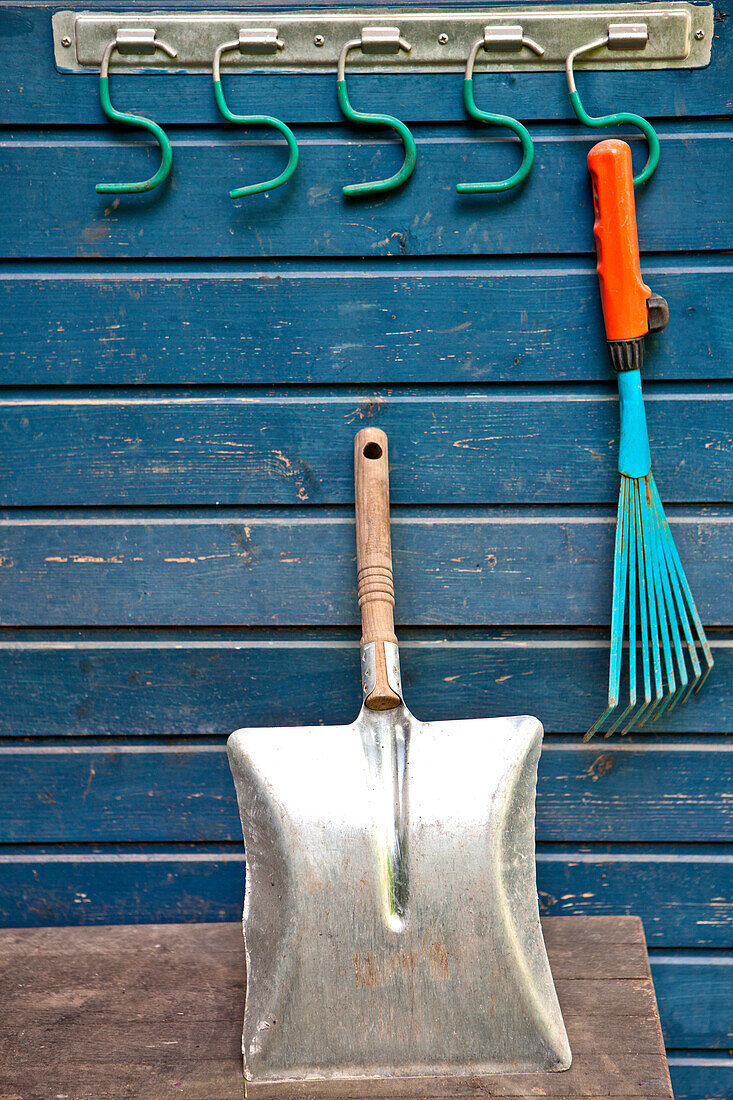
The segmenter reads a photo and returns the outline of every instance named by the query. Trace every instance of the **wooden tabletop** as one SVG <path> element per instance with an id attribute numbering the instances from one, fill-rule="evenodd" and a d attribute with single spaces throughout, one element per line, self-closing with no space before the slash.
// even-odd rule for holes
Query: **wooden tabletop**
<path id="1" fill-rule="evenodd" d="M 198 1100 L 241 1100 L 243 1089 L 240 1042 L 244 995 L 244 954 L 239 924 L 117 926 L 0 930 L 0 1100 L 119 1100 L 130 1097 L 152 1100 L 179 1097 Z M 327 1097 L 349 1100 L 386 1097 L 500 1098 L 673 1098 L 641 922 L 637 917 L 549 917 L 543 923 L 549 957 L 573 1053 L 573 1067 L 565 1073 L 515 1074 L 383 1083 L 267 1088 L 248 1086 L 249 1100 L 310 1100 Z"/>

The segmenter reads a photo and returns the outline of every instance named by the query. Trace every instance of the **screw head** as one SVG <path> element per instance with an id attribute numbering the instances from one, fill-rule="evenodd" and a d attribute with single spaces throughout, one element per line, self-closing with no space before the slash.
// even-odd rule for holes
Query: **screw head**
<path id="1" fill-rule="evenodd" d="M 72 38 L 67 35 L 62 38 L 61 43 L 64 47 L 69 48 L 72 44 Z"/>
<path id="2" fill-rule="evenodd" d="M 447 34 L 443 32 L 439 34 L 438 38 L 438 42 L 440 45 L 444 45 L 448 44 L 449 39 Z"/>
<path id="3" fill-rule="evenodd" d="M 701 40 L 705 38 L 705 33 L 703 29 L 699 29 L 695 31 L 694 37 L 697 41 Z"/>
<path id="4" fill-rule="evenodd" d="M 323 35 L 318 34 L 314 36 L 314 45 L 317 47 L 323 47 L 325 43 L 325 39 Z"/>

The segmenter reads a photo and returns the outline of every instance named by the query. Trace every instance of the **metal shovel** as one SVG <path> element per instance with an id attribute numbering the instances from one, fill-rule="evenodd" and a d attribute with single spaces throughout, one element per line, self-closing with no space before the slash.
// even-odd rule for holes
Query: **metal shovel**
<path id="1" fill-rule="evenodd" d="M 243 1043 L 245 1077 L 248 1082 L 284 1082 L 567 1069 L 571 1056 L 540 927 L 535 877 L 534 820 L 536 774 L 543 730 L 533 716 L 421 723 L 404 706 L 393 620 L 394 603 L 389 524 L 387 437 L 377 429 L 364 429 L 355 439 L 357 569 L 363 634 L 361 652 L 363 706 L 353 725 L 238 730 L 229 737 L 228 750 L 238 798 L 246 851 L 247 878 L 243 918 L 247 971 Z"/>

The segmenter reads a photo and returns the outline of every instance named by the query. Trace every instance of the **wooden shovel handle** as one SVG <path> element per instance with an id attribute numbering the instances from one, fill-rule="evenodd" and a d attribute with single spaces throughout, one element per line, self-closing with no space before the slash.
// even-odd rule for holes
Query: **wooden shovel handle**
<path id="1" fill-rule="evenodd" d="M 376 428 L 365 428 L 357 434 L 354 445 L 358 598 L 362 619 L 362 646 L 376 642 L 376 686 L 365 702 L 373 710 L 389 710 L 399 705 L 401 700 L 389 684 L 383 642 L 396 643 L 393 612 L 394 596 L 390 532 L 389 501 L 388 448 L 386 433 Z"/>

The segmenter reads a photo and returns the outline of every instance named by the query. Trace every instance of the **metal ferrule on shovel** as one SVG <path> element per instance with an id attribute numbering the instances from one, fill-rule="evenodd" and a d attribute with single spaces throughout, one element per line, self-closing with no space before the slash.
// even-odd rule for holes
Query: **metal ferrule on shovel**
<path id="1" fill-rule="evenodd" d="M 531 716 L 427 723 L 416 720 L 403 703 L 396 635 L 389 524 L 387 437 L 378 429 L 364 429 L 355 440 L 358 593 L 362 616 L 362 709 L 349 726 L 237 730 L 229 739 L 228 748 L 242 822 L 248 868 L 243 918 L 247 971 L 243 1048 L 246 1081 L 263 1083 L 475 1074 L 567 1069 L 571 1055 L 540 928 L 535 875 L 534 834 L 535 784 L 542 737 L 540 722 Z M 428 1081 L 418 1087 L 420 1096 L 431 1095 Z"/>

